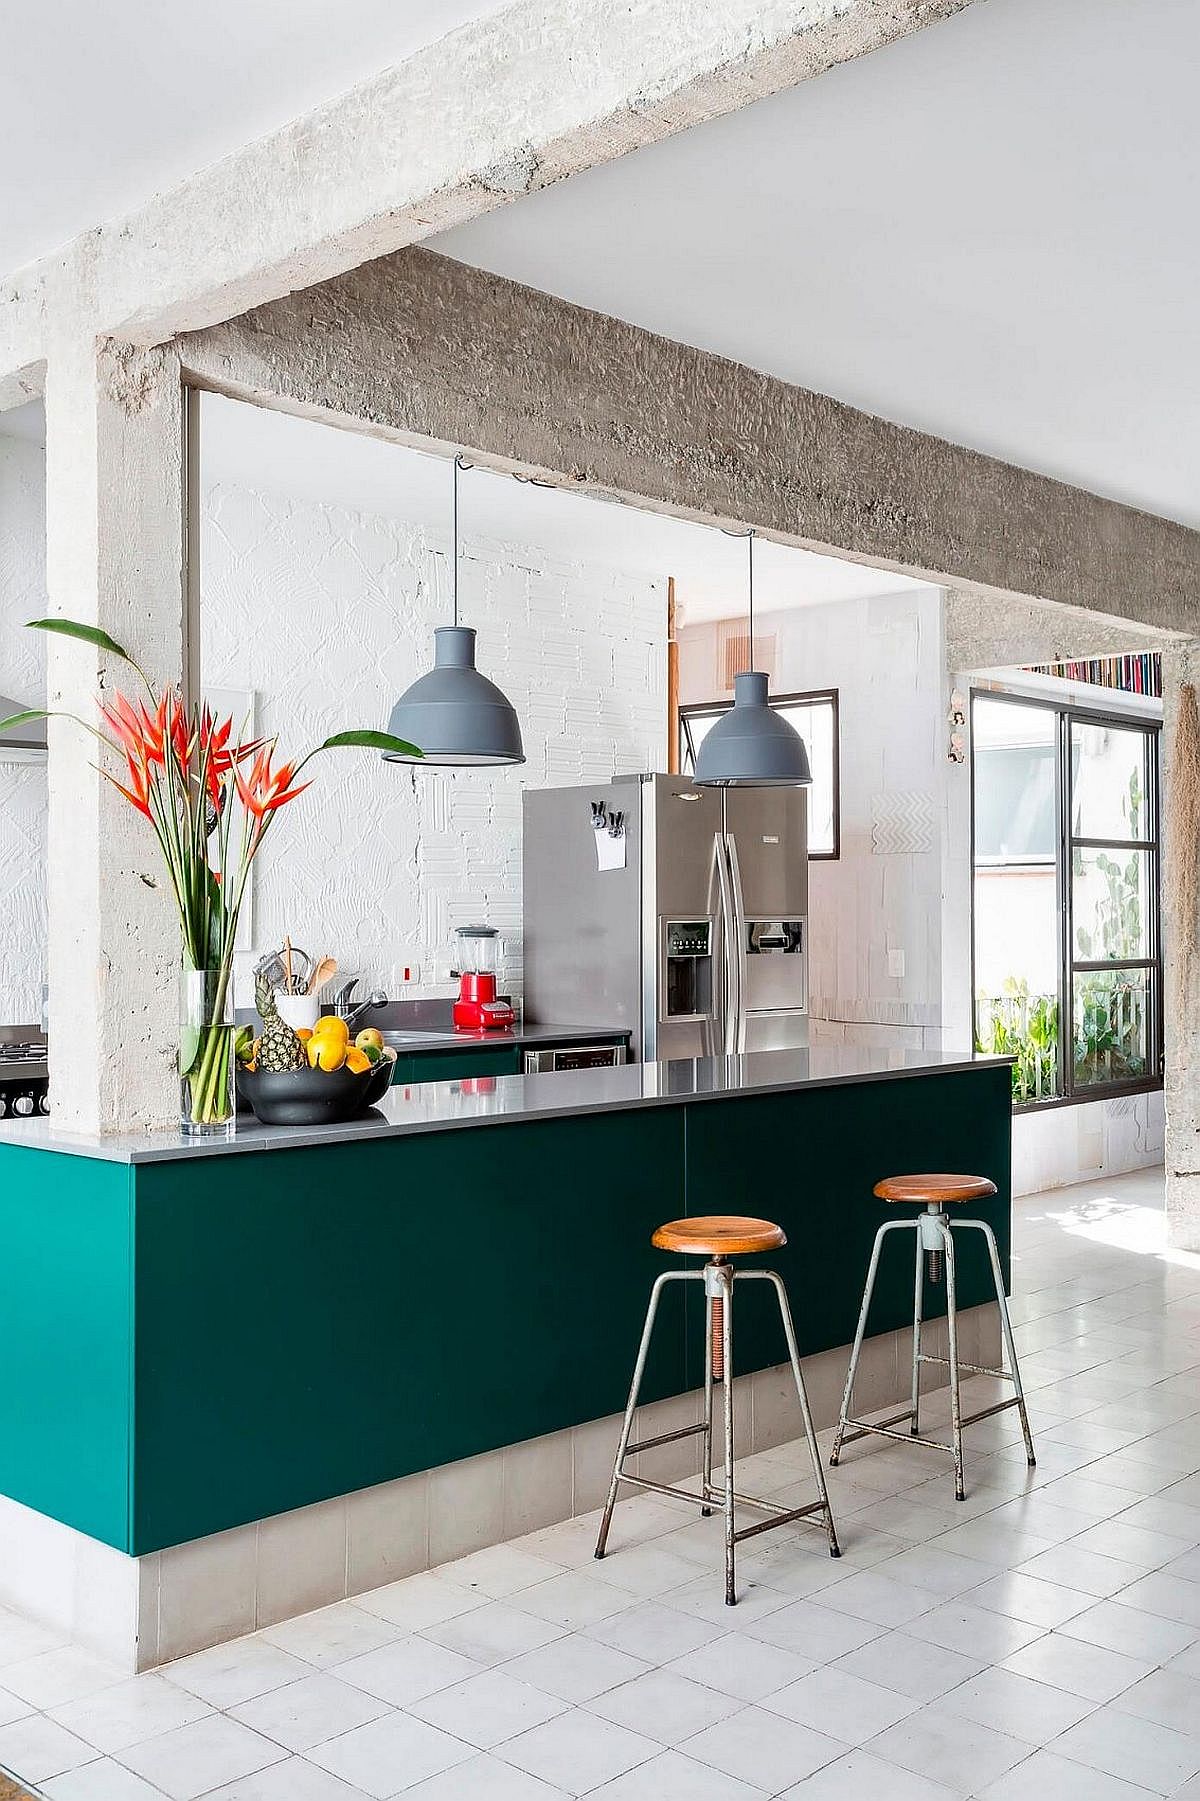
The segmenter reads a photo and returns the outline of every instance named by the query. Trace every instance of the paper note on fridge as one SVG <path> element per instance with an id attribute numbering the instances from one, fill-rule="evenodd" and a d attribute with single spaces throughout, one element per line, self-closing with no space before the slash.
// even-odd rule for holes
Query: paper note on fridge
<path id="1" fill-rule="evenodd" d="M 627 838 L 623 828 L 615 836 L 607 825 L 595 829 L 594 834 L 596 845 L 598 871 L 622 869 L 626 867 Z"/>

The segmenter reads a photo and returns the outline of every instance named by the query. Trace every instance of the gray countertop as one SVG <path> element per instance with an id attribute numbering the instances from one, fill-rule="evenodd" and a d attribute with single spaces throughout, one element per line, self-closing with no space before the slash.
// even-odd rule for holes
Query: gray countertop
<path id="1" fill-rule="evenodd" d="M 452 1028 L 404 1028 L 398 1032 L 385 1026 L 389 1040 L 404 1054 L 481 1049 L 556 1047 L 607 1044 L 627 1040 L 630 1036 L 630 1028 L 578 1028 L 525 1022 L 505 1031 L 472 1032 L 456 1031 Z M 368 1015 L 362 1023 L 372 1023 Z"/>
<path id="2" fill-rule="evenodd" d="M 819 1046 L 807 1049 L 544 1074 L 489 1077 L 395 1086 L 381 1104 L 366 1116 L 337 1126 L 274 1127 L 243 1121 L 232 1138 L 193 1138 L 176 1129 L 100 1136 L 62 1132 L 51 1119 L 0 1123 L 0 1146 L 10 1145 L 132 1164 L 205 1156 L 324 1146 L 448 1130 L 837 1085 L 903 1079 L 1006 1065 L 1012 1059 L 945 1053 Z"/>

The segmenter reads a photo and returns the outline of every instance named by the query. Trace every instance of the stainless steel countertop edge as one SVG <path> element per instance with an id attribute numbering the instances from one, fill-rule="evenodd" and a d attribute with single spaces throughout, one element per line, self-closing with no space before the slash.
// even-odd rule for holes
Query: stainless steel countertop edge
<path id="1" fill-rule="evenodd" d="M 508 1076 L 395 1087 L 372 1114 L 339 1125 L 283 1128 L 244 1123 L 231 1138 L 191 1138 L 176 1130 L 107 1136 L 72 1134 L 55 1129 L 53 1120 L 0 1125 L 0 1144 L 125 1164 L 149 1164 L 196 1158 L 322 1147 L 491 1125 L 526 1123 L 602 1113 L 919 1077 L 928 1074 L 964 1073 L 1010 1065 L 1013 1059 L 963 1053 L 867 1052 L 844 1047 L 820 1047 L 806 1051 L 757 1052 L 738 1057 L 651 1064 L 627 1064 L 619 1068 Z"/>

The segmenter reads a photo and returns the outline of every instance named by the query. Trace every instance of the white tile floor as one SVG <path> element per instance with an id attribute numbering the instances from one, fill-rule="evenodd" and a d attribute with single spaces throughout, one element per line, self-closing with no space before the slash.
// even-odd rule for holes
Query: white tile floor
<path id="1" fill-rule="evenodd" d="M 54 1801 L 389 1801 L 555 1801 L 584 1794 L 602 1801 L 967 1801 L 1137 1801 L 1152 1796 L 1200 1799 L 1200 1258 L 1164 1253 L 1159 1171 L 1020 1203 L 1014 1310 L 1040 1464 L 1028 1472 L 1012 1412 L 971 1429 L 967 1501 L 955 1505 L 948 1459 L 874 1440 L 851 1448 L 830 1481 L 846 1556 L 831 1562 L 818 1531 L 784 1529 L 743 1547 L 739 1607 L 722 1605 L 720 1523 L 646 1496 L 621 1505 L 606 1562 L 593 1563 L 594 1516 L 538 1533 L 132 1680 L 11 1616 L 0 1616 L 0 1763 Z M 788 1495 L 807 1474 L 803 1444 L 755 1457 L 752 1488 Z"/>

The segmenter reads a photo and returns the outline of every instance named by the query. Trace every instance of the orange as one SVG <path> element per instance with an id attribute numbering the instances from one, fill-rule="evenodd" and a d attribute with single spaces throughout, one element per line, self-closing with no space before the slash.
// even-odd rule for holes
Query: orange
<path id="1" fill-rule="evenodd" d="M 349 1039 L 349 1030 L 345 1021 L 337 1016 L 327 1015 L 320 1018 L 314 1031 L 314 1036 L 330 1036 L 345 1046 Z"/>
<path id="2" fill-rule="evenodd" d="M 357 1048 L 351 1048 L 346 1052 L 345 1067 L 354 1073 L 364 1073 L 372 1067 L 371 1060 L 363 1051 Z"/>
<path id="3" fill-rule="evenodd" d="M 314 1033 L 307 1046 L 308 1061 L 311 1067 L 330 1072 L 340 1069 L 346 1061 L 345 1046 L 330 1034 Z"/>
<path id="4" fill-rule="evenodd" d="M 303 1043 L 307 1043 L 309 1039 L 313 1036 L 313 1029 L 302 1027 L 295 1029 L 296 1035 Z"/>

